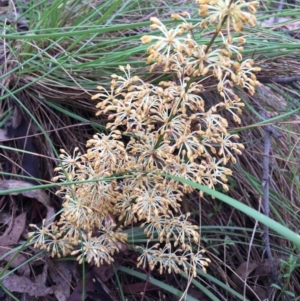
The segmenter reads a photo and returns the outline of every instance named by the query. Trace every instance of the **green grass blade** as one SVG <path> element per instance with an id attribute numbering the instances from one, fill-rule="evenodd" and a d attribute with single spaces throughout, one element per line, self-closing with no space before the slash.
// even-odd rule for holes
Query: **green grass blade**
<path id="1" fill-rule="evenodd" d="M 254 209 L 228 196 L 224 194 L 199 184 L 186 179 L 168 174 L 162 174 L 165 176 L 197 189 L 214 197 L 231 206 L 235 208 L 256 220 L 262 223 L 292 242 L 300 249 L 300 236 L 286 227 L 282 225 Z"/>

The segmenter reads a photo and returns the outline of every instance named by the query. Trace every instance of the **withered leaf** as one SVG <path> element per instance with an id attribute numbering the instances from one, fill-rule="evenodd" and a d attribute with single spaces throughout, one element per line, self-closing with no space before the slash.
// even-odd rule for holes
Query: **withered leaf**
<path id="1" fill-rule="evenodd" d="M 29 187 L 35 186 L 34 185 L 24 181 L 14 180 L 0 180 L 0 190 L 11 190 L 13 189 L 24 188 L 24 191 L 11 193 L 13 195 L 18 195 L 20 194 L 26 197 L 30 198 L 35 199 L 41 203 L 47 208 L 46 225 L 54 221 L 55 215 L 55 211 L 53 207 L 51 206 L 49 197 L 44 191 L 40 189 L 32 190 L 26 190 L 26 188 L 31 188 Z"/>

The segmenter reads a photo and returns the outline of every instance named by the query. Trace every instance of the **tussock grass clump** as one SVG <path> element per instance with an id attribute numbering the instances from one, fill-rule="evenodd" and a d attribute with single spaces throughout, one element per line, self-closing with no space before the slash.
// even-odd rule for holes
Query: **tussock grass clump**
<path id="1" fill-rule="evenodd" d="M 65 213 L 57 213 L 58 221 L 51 225 L 44 224 L 33 236 L 34 241 L 55 256 L 64 256 L 73 253 L 80 260 L 112 261 L 120 250 L 125 261 L 116 274 L 121 279 L 120 293 L 139 278 L 146 282 L 143 298 L 157 300 L 157 295 L 146 290 L 148 281 L 171 294 L 178 296 L 179 289 L 188 292 L 187 300 L 194 300 L 191 294 L 196 291 L 195 298 L 216 300 L 226 295 L 228 300 L 246 300 L 246 296 L 253 300 L 249 290 L 269 292 L 281 300 L 280 290 L 270 289 L 270 272 L 248 280 L 238 287 L 233 274 L 238 273 L 238 267 L 245 262 L 262 266 L 266 261 L 263 226 L 268 222 L 270 229 L 270 244 L 278 272 L 286 286 L 281 288 L 299 296 L 299 252 L 297 248 L 299 221 L 299 82 L 297 78 L 300 71 L 297 20 L 300 14 L 299 6 L 288 1 L 280 11 L 275 0 L 259 6 L 256 27 L 242 25 L 245 16 L 234 18 L 218 15 L 225 4 L 211 11 L 213 2 L 205 3 L 198 9 L 188 1 L 113 1 L 79 1 L 55 0 L 51 2 L 43 0 L 35 3 L 16 1 L 16 10 L 11 8 L 8 19 L 2 18 L 0 83 L 1 87 L 1 131 L 7 121 L 21 113 L 29 129 L 24 135 L 36 143 L 35 150 L 28 153 L 39 161 L 40 173 L 25 177 L 22 168 L 23 149 L 1 145 L 1 179 L 16 178 L 48 185 L 17 189 L 22 190 L 44 188 L 57 208 L 61 208 L 61 199 Z M 270 158 L 270 220 L 262 216 L 262 159 L 264 155 L 264 128 L 270 124 L 282 134 L 280 139 L 272 139 Z M 31 211 L 38 212 L 41 224 L 46 208 L 30 201 L 27 220 L 33 224 Z M 193 257 L 198 261 L 196 271 L 198 278 L 185 282 L 184 266 L 192 269 Z M 257 81 L 253 75 L 242 73 L 258 65 L 262 70 L 255 73 L 261 85 L 254 85 L 248 80 Z M 221 20 L 236 27 L 242 33 L 216 28 Z M 104 257 L 87 252 L 85 248 L 99 246 Z M 154 203 L 148 204 L 151 220 L 140 206 L 151 198 Z M 102 158 L 104 145 L 112 146 L 114 153 Z M 235 13 L 244 3 L 238 2 L 227 13 Z M 59 184 L 62 198 L 54 197 L 53 193 Z M 131 259 L 140 257 L 139 269 Z M 266 113 L 267 121 L 258 114 L 262 109 Z M 158 272 L 169 271 L 168 266 L 179 275 Z M 200 196 L 196 186 L 208 193 Z M 49 184 L 49 179 L 55 176 L 58 182 Z M 186 290 L 192 280 L 195 288 Z M 64 149 L 59 159 L 57 149 Z M 154 269 L 148 278 L 149 265 Z M 11 189 L 0 194 L 15 193 Z M 9 195 L 3 199 L 10 205 Z M 54 172 L 59 160 L 63 163 Z M 126 247 L 132 250 L 128 253 L 123 251 Z M 166 261 L 159 263 L 159 255 Z M 28 210 L 20 205 L 18 210 Z M 249 21 L 254 22 L 253 14 Z M 138 185 L 130 189 L 138 181 Z"/>

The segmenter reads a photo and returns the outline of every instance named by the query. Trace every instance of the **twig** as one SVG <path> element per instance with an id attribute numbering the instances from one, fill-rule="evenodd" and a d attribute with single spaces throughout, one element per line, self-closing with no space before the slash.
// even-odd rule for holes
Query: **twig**
<path id="1" fill-rule="evenodd" d="M 279 77 L 257 77 L 260 82 L 263 83 L 273 83 L 271 82 L 280 83 L 291 83 L 296 81 L 300 81 L 300 76 L 298 75 L 294 75 L 296 76 Z"/>
<path id="2" fill-rule="evenodd" d="M 249 266 L 251 250 L 256 232 L 257 227 L 258 225 L 258 221 L 256 221 L 252 232 L 251 239 L 249 243 L 249 248 L 247 256 L 246 273 L 247 276 L 248 274 L 248 270 Z M 248 276 L 244 278 L 243 294 L 245 300 L 246 298 L 246 294 L 247 284 Z M 261 199 L 260 197 L 259 204 L 259 211 L 261 207 Z"/>
<path id="3" fill-rule="evenodd" d="M 264 213 L 268 218 L 270 213 L 269 202 L 269 157 L 271 142 L 271 138 L 272 132 L 268 130 L 270 129 L 265 128 L 264 131 L 265 131 L 264 144 L 263 168 L 262 189 L 263 187 L 263 201 Z M 272 279 L 275 280 L 277 276 L 275 265 L 271 251 L 270 245 L 269 234 L 269 230 L 268 226 L 264 225 L 264 233 L 265 245 L 272 272 Z"/>
<path id="4" fill-rule="evenodd" d="M 268 218 L 270 213 L 269 198 L 269 159 L 271 144 L 271 138 L 272 134 L 278 140 L 281 136 L 281 134 L 275 130 L 273 126 L 269 125 L 263 128 L 265 132 L 264 143 L 263 167 L 262 187 L 263 189 L 263 201 L 264 213 Z M 269 261 L 271 269 L 272 277 L 272 281 L 276 282 L 282 289 L 283 285 L 277 274 L 277 270 L 272 254 L 270 245 L 269 230 L 268 226 L 264 225 L 264 234 L 265 246 Z M 265 119 L 267 119 L 267 117 L 263 111 L 259 111 L 260 115 Z M 289 295 L 284 292 L 287 301 L 292 301 Z"/>

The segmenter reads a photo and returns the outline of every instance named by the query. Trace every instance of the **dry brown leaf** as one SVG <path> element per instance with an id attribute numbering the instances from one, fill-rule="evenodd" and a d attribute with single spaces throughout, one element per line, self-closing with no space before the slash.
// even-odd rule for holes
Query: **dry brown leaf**
<path id="1" fill-rule="evenodd" d="M 93 267 L 93 270 L 97 276 L 101 281 L 105 282 L 111 278 L 114 274 L 114 269 L 112 264 L 109 264 L 105 262 L 103 264 L 98 267 L 96 266 Z M 119 258 L 114 258 L 114 263 L 115 270 L 117 270 L 121 264 L 123 260 L 122 260 Z"/>
<path id="2" fill-rule="evenodd" d="M 98 266 L 93 266 L 92 270 L 84 276 L 85 282 L 86 295 L 91 296 L 92 300 L 105 301 L 115 301 L 115 298 L 111 294 L 111 293 L 104 283 L 111 278 L 114 274 L 114 268 L 115 266 L 116 271 L 123 261 L 121 258 L 117 258 L 115 257 L 113 262 L 114 266 L 104 262 L 101 266 L 97 267 Z M 76 287 L 73 292 L 66 301 L 82 301 L 82 281 L 79 281 Z M 122 244 L 122 248 L 125 248 L 124 244 Z M 124 252 L 128 249 L 124 250 Z"/>
<path id="3" fill-rule="evenodd" d="M 10 223 L 5 232 L 0 238 L 0 256 L 6 256 L 2 258 L 2 259 L 8 262 L 16 255 L 16 258 L 10 264 L 11 267 L 17 267 L 23 264 L 27 259 L 24 255 L 20 254 L 15 255 L 19 251 L 14 251 L 10 253 L 8 252 L 12 250 L 11 248 L 5 248 L 5 247 L 17 244 L 25 228 L 26 224 L 26 213 L 23 213 L 13 219 L 13 215 L 11 216 Z M 25 264 L 19 268 L 18 271 L 21 275 L 26 276 L 30 274 L 30 270 L 28 264 Z"/>
<path id="4" fill-rule="evenodd" d="M 10 263 L 10 267 L 15 268 L 15 267 L 19 267 L 19 269 L 17 270 L 20 275 L 25 276 L 29 276 L 30 274 L 30 268 L 27 262 L 25 265 L 24 263 L 27 259 L 27 257 L 20 253 L 15 257 L 15 259 Z M 12 251 L 12 248 L 8 247 L 1 247 L 0 245 L 0 254 L 1 260 L 8 262 L 14 257 L 17 251 Z M 5 254 L 6 256 L 2 258 Z"/>
<path id="5" fill-rule="evenodd" d="M 244 280 L 245 282 L 245 279 L 247 284 L 247 279 L 251 273 L 255 271 L 260 267 L 261 263 L 253 262 L 243 262 L 236 270 L 234 275 L 232 277 L 233 282 L 235 283 L 242 293 L 245 284 Z M 257 286 L 246 285 L 246 289 L 247 295 L 256 300 L 263 300 L 268 297 L 267 296 L 267 290 L 261 287 Z M 260 274 L 255 275 L 258 277 L 259 275 Z"/>
<path id="6" fill-rule="evenodd" d="M 86 296 L 90 296 L 92 300 L 97 301 L 115 301 L 117 300 L 113 299 L 110 293 L 107 293 L 107 288 L 104 289 L 102 284 L 95 278 L 97 278 L 96 274 L 92 271 L 91 271 L 86 274 L 84 278 L 85 284 L 85 289 L 84 298 L 82 298 L 83 292 L 82 281 L 79 282 L 73 292 L 68 298 L 66 301 L 80 301 L 85 300 Z"/>
<path id="7" fill-rule="evenodd" d="M 21 236 L 24 231 L 26 223 L 26 213 L 23 213 L 16 217 L 17 218 L 12 218 L 9 226 L 6 230 L 4 234 L 0 237 L 0 246 L 8 246 L 13 245 L 18 243 Z"/>
<path id="8" fill-rule="evenodd" d="M 242 282 L 243 284 L 244 282 L 243 280 L 247 279 L 249 275 L 250 274 L 258 267 L 257 263 L 253 262 L 244 262 L 235 270 L 235 274 L 233 274 L 232 280 L 237 284 Z"/>
<path id="9" fill-rule="evenodd" d="M 258 276 L 263 277 L 270 276 L 272 272 L 272 270 L 268 259 L 266 259 L 259 263 L 259 264 L 255 271 L 254 276 Z M 279 260 L 274 259 L 274 262 L 277 268 L 280 263 Z"/>
<path id="10" fill-rule="evenodd" d="M 254 286 L 256 287 L 252 287 L 252 289 L 259 298 L 259 299 L 263 301 L 264 300 L 268 300 L 268 293 L 266 289 L 262 287 L 258 286 Z M 251 293 L 248 294 L 251 296 Z"/>
<path id="11" fill-rule="evenodd" d="M 85 300 L 86 296 L 86 294 L 85 293 L 83 298 L 82 283 L 82 281 L 79 281 L 77 284 L 77 285 L 72 293 L 67 299 L 66 301 L 80 301 Z M 92 285 L 92 278 L 90 279 L 89 280 L 88 273 L 85 278 L 85 285 L 86 289 L 94 287 Z"/>
<path id="12" fill-rule="evenodd" d="M 4 277 L 2 281 L 3 285 L 11 292 L 27 293 L 31 296 L 35 296 L 36 297 L 40 296 L 44 296 L 48 294 L 53 294 L 53 288 L 51 287 L 47 287 L 46 284 L 48 266 L 45 264 L 42 274 L 38 275 L 35 280 L 36 281 L 32 281 L 26 277 L 22 276 L 18 276 L 14 274 L 10 274 L 10 275 Z"/>
<path id="13" fill-rule="evenodd" d="M 59 301 L 65 301 L 70 295 L 70 291 L 72 278 L 72 274 L 71 272 L 67 267 L 66 263 L 61 261 L 59 262 L 54 262 L 50 259 L 47 259 L 47 263 L 49 267 L 49 274 L 52 280 L 55 284 L 52 287 L 54 294 L 58 300 Z"/>
<path id="14" fill-rule="evenodd" d="M 47 211 L 46 221 L 46 225 L 47 225 L 54 221 L 55 215 L 55 211 L 53 207 L 51 206 L 49 197 L 44 191 L 40 189 L 35 189 L 37 190 L 25 190 L 21 192 L 15 192 L 10 194 L 13 195 L 18 195 L 20 194 L 26 197 L 36 199 L 46 207 Z M 24 181 L 14 180 L 0 180 L 0 190 L 9 190 L 23 188 L 30 188 L 34 185 Z"/>
<path id="15" fill-rule="evenodd" d="M 112 291 L 102 282 L 94 271 L 90 271 L 92 272 L 93 279 L 94 291 L 96 291 L 96 293 L 90 292 L 88 290 L 87 294 L 94 300 L 97 298 L 95 298 L 96 296 L 99 301 L 118 301 L 112 293 Z"/>

